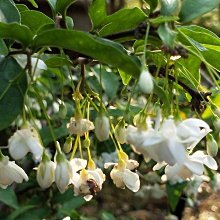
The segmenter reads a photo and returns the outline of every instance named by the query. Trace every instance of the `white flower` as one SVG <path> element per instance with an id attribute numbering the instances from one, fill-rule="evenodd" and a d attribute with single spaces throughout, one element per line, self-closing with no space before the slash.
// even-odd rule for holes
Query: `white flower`
<path id="1" fill-rule="evenodd" d="M 1 155 L 0 154 L 1 159 L 0 160 L 0 187 L 5 189 L 9 184 L 10 186 L 13 182 L 22 183 L 24 178 L 25 181 L 28 181 L 28 177 L 23 169 L 16 164 L 15 163 L 14 161 L 9 161 L 9 157 Z"/>
<path id="2" fill-rule="evenodd" d="M 81 170 L 86 167 L 87 163 L 87 160 L 82 159 L 78 158 L 72 158 L 74 159 L 70 160 L 70 163 L 72 168 L 72 172 L 75 173 L 79 171 L 80 170 Z"/>
<path id="3" fill-rule="evenodd" d="M 102 189 L 102 185 L 105 180 L 105 176 L 102 171 L 102 170 L 98 168 L 94 169 L 89 169 L 87 170 L 83 168 L 80 173 L 81 174 L 75 173 L 74 172 L 72 179 L 72 183 L 74 186 L 74 191 L 75 195 L 84 195 L 84 199 L 87 201 L 91 200 L 94 195 Z"/>
<path id="4" fill-rule="evenodd" d="M 73 117 L 71 117 L 70 121 L 71 122 L 67 124 L 67 127 L 70 133 L 70 134 L 74 134 L 82 136 L 87 132 L 94 129 L 94 123 L 87 119 L 76 119 Z"/>
<path id="5" fill-rule="evenodd" d="M 68 161 L 62 153 L 57 153 L 56 157 L 55 158 L 56 163 L 55 176 L 55 181 L 58 188 L 61 193 L 64 193 L 66 190 L 69 184 L 73 174 L 72 167 L 71 163 Z"/>
<path id="6" fill-rule="evenodd" d="M 125 187 L 125 186 L 129 189 L 134 192 L 136 192 L 139 190 L 140 186 L 140 182 L 139 177 L 136 173 L 131 171 L 132 170 L 139 166 L 138 162 L 134 160 L 129 160 L 127 156 L 127 158 L 123 156 L 122 157 L 119 161 L 119 163 L 105 163 L 104 169 L 105 168 L 106 170 L 109 166 L 114 165 L 114 166 L 111 172 L 110 173 L 111 178 L 116 186 L 116 187 L 124 189 Z"/>
<path id="7" fill-rule="evenodd" d="M 96 136 L 99 141 L 104 141 L 108 139 L 109 138 L 110 126 L 108 117 L 107 117 L 104 115 L 99 115 L 101 116 L 97 116 L 95 120 L 95 132 Z"/>
<path id="8" fill-rule="evenodd" d="M 173 166 L 169 166 L 169 164 L 165 169 L 165 173 L 167 177 L 167 179 L 171 181 L 171 183 L 181 182 L 189 178 L 191 178 L 195 175 L 201 176 L 203 174 L 204 170 L 204 165 L 205 165 L 211 169 L 216 170 L 217 170 L 218 167 L 216 162 L 211 156 L 207 155 L 206 155 L 201 151 L 196 151 L 196 152 L 186 158 L 186 160 L 181 164 L 178 163 Z"/>
<path id="9" fill-rule="evenodd" d="M 10 155 L 16 160 L 22 159 L 28 152 L 31 152 L 36 160 L 39 160 L 41 157 L 43 152 L 43 148 L 39 139 L 37 131 L 33 128 L 24 128 L 26 129 L 17 130 L 12 137 L 10 137 L 8 146 Z"/>
<path id="10" fill-rule="evenodd" d="M 147 69 L 146 69 L 142 71 L 140 75 L 139 82 L 138 81 L 141 91 L 146 94 L 150 94 L 152 92 L 154 84 L 153 86 L 153 80 L 151 75 Z"/>
<path id="11" fill-rule="evenodd" d="M 55 179 L 55 170 L 56 166 L 54 162 L 50 160 L 48 156 L 43 157 L 43 158 L 41 162 L 37 168 L 37 181 L 41 188 L 45 189 L 50 187 L 54 181 Z"/>

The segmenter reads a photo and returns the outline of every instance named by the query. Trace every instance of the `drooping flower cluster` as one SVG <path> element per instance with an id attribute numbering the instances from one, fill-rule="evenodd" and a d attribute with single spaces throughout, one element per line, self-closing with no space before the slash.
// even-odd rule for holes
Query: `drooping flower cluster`
<path id="1" fill-rule="evenodd" d="M 204 170 L 204 164 L 215 171 L 217 168 L 217 162 L 209 155 L 205 155 L 202 151 L 198 151 L 192 154 L 191 153 L 196 145 L 200 142 L 200 140 L 208 134 L 211 130 L 206 122 L 198 119 L 190 118 L 178 123 L 171 117 L 162 121 L 159 113 L 153 128 L 153 121 L 148 118 L 146 121 L 146 126 L 136 127 L 129 125 L 127 129 L 127 143 L 131 144 L 133 149 L 136 153 L 143 154 L 145 160 L 154 159 L 157 163 L 153 169 L 155 170 L 159 169 L 163 166 L 166 166 L 165 173 L 167 179 L 174 183 L 182 181 L 192 177 L 194 175 L 202 175 Z"/>

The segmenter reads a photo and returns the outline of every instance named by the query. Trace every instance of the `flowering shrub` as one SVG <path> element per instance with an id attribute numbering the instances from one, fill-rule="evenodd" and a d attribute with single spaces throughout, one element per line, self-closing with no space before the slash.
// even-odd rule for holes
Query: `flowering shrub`
<path id="1" fill-rule="evenodd" d="M 166 195 L 169 204 L 166 219 L 175 219 L 175 210 L 182 193 L 189 197 L 193 196 L 205 178 L 212 184 L 218 185 L 218 147 L 220 116 L 219 70 L 220 42 L 219 37 L 211 31 L 199 26 L 185 24 L 218 6 L 219 1 L 209 1 L 206 8 L 201 9 L 205 1 L 196 1 L 196 7 L 192 0 L 157 1 L 146 0 L 133 7 L 127 3 L 117 12 L 107 15 L 108 1 L 98 0 L 90 1 L 88 12 L 92 26 L 90 31 L 82 31 L 77 29 L 72 18 L 67 15 L 67 11 L 74 1 L 68 0 L 46 1 L 52 10 L 51 18 L 37 9 L 38 5 L 37 1 L 29 0 L 35 10 L 31 10 L 25 5 L 12 1 L 0 1 L 0 130 L 3 138 L 0 144 L 0 192 L 1 202 L 10 207 L 5 213 L 0 213 L 0 219 L 30 219 L 31 212 L 38 219 L 62 219 L 67 216 L 73 219 L 83 219 L 74 210 L 86 202 L 96 198 L 111 179 L 116 188 L 129 190 L 142 197 L 150 190 L 153 196 L 158 199 Z M 149 175 L 147 180 L 151 185 L 144 183 L 146 171 Z M 166 185 L 166 193 L 160 188 Z M 9 161 L 11 156 L 15 161 Z M 194 187 L 190 194 L 190 188 Z"/>

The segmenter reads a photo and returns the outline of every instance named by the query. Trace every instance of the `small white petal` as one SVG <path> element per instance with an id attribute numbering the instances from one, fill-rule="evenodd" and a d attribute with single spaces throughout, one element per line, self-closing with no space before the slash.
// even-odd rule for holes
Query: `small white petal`
<path id="1" fill-rule="evenodd" d="M 75 158 L 71 160 L 70 163 L 71 164 L 73 173 L 77 172 L 82 169 L 86 167 L 87 163 L 87 160 L 86 160 L 79 158 Z"/>
<path id="2" fill-rule="evenodd" d="M 137 192 L 138 191 L 140 187 L 140 183 L 139 176 L 135 173 L 127 169 L 125 169 L 123 173 L 123 180 L 127 188 L 134 192 Z"/>

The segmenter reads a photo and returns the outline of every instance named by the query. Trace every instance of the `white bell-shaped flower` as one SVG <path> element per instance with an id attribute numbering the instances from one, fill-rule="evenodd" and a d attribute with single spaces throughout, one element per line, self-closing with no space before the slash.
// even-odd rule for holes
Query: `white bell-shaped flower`
<path id="1" fill-rule="evenodd" d="M 73 175 L 72 167 L 70 162 L 65 158 L 64 154 L 60 153 L 62 152 L 57 152 L 55 158 L 56 165 L 55 174 L 55 181 L 58 188 L 61 193 L 64 193 L 67 189 L 71 179 Z"/>
<path id="2" fill-rule="evenodd" d="M 139 190 L 140 186 L 140 182 L 138 174 L 135 174 L 137 173 L 130 171 L 133 170 L 139 166 L 138 162 L 134 160 L 129 160 L 127 155 L 123 152 L 120 152 L 121 156 L 118 163 L 105 163 L 104 168 L 107 169 L 108 167 L 113 165 L 114 166 L 111 172 L 110 173 L 111 178 L 116 186 L 117 187 L 123 189 L 125 188 L 125 186 L 129 189 L 134 192 L 136 192 Z"/>
<path id="3" fill-rule="evenodd" d="M 81 119 L 83 118 L 76 119 L 73 117 L 71 117 L 70 121 L 71 122 L 67 124 L 67 129 L 68 129 L 70 134 L 72 135 L 73 134 L 82 136 L 86 134 L 85 133 L 89 131 L 94 129 L 95 128 L 93 122 L 89 121 L 91 120 L 85 119 Z"/>
<path id="4" fill-rule="evenodd" d="M 22 183 L 24 181 L 22 180 L 28 181 L 28 177 L 24 170 L 16 164 L 15 163 L 14 161 L 9 161 L 9 157 L 2 155 L 1 151 L 0 154 L 0 187 L 4 189 L 8 187 L 7 186 L 12 184 L 14 182 L 18 183 Z"/>
<path id="5" fill-rule="evenodd" d="M 139 81 L 138 83 L 142 92 L 146 94 L 150 94 L 153 90 L 154 85 L 153 83 L 153 79 L 149 71 L 150 70 L 145 69 L 141 72 L 140 76 Z"/>
<path id="6" fill-rule="evenodd" d="M 41 188 L 45 189 L 50 187 L 55 180 L 55 172 L 56 164 L 52 161 L 50 160 L 49 156 L 44 153 L 43 156 L 42 160 L 38 167 L 37 168 L 37 181 Z"/>
<path id="7" fill-rule="evenodd" d="M 165 169 L 165 174 L 168 180 L 170 180 L 171 183 L 181 182 L 189 178 L 191 178 L 195 175 L 201 176 L 203 174 L 204 170 L 204 165 L 205 165 L 211 169 L 216 170 L 217 170 L 218 167 L 216 162 L 210 155 L 206 155 L 201 151 L 196 151 L 196 152 L 186 158 L 185 162 L 181 164 L 178 163 L 173 166 L 169 166 L 169 164 Z"/>
<path id="8" fill-rule="evenodd" d="M 83 195 L 85 200 L 87 201 L 91 200 L 94 195 L 102 189 L 102 185 L 105 180 L 105 175 L 102 171 L 101 169 L 97 168 L 92 160 L 89 160 L 88 164 L 88 168 L 87 170 L 83 168 L 80 173 L 81 174 L 75 173 L 74 172 L 72 179 L 72 183 L 74 186 L 74 191 L 75 195 Z"/>
<path id="9" fill-rule="evenodd" d="M 95 132 L 96 136 L 99 141 L 104 141 L 108 139 L 109 139 L 110 126 L 108 117 L 104 115 L 100 115 L 96 117 L 95 122 Z"/>
<path id="10" fill-rule="evenodd" d="M 10 137 L 8 142 L 9 152 L 12 157 L 16 160 L 22 159 L 28 152 L 31 152 L 36 160 L 40 160 L 41 157 L 43 152 L 43 148 L 37 132 L 32 126 L 31 128 L 27 128 L 19 130 L 18 130 L 14 133 L 12 137 Z"/>

